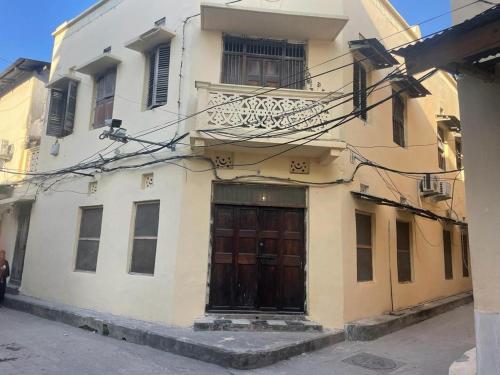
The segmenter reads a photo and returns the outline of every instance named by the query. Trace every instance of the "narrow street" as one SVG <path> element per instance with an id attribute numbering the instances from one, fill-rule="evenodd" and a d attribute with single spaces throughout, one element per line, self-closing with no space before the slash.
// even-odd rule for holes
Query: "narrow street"
<path id="1" fill-rule="evenodd" d="M 145 347 L 111 339 L 62 324 L 45 320 L 26 314 L 0 307 L 0 375 L 26 374 L 32 375 L 39 374 L 121 374 L 125 375 L 166 374 L 294 374 L 334 375 L 339 374 L 367 375 L 380 373 L 387 374 L 419 374 L 446 375 L 451 363 L 474 346 L 473 308 L 470 304 L 372 342 L 343 343 L 314 353 L 303 355 L 267 368 L 251 371 L 239 371 L 226 369 L 213 365 Z M 365 353 L 392 360 L 387 362 L 385 370 L 372 370 L 348 363 L 350 357 Z"/>

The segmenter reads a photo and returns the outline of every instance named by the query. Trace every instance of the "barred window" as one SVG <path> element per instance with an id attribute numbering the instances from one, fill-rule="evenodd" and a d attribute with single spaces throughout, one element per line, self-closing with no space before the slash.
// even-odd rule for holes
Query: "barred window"
<path id="1" fill-rule="evenodd" d="M 305 44 L 274 40 L 244 38 L 232 36 L 223 36 L 224 49 L 222 79 L 222 83 L 245 85 L 275 87 L 282 87 L 294 89 L 303 89 L 305 85 Z"/>

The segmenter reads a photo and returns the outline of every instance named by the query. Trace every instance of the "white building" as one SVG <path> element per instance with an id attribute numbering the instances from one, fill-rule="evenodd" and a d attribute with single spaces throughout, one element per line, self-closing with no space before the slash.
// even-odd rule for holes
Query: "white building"
<path id="1" fill-rule="evenodd" d="M 388 1 L 299 0 L 222 2 L 170 1 L 104 0 L 56 30 L 50 84 L 51 104 L 40 156 L 40 171 L 55 171 L 79 164 L 81 168 L 34 181 L 38 192 L 33 208 L 21 293 L 37 298 L 164 323 L 188 325 L 208 311 L 269 312 L 304 314 L 327 327 L 343 327 L 345 322 L 412 306 L 471 289 L 464 222 L 467 217 L 462 174 L 457 172 L 456 133 L 459 121 L 456 83 L 442 72 L 422 81 L 406 76 L 388 50 L 421 37 L 417 28 L 410 28 Z M 128 158 L 128 153 L 159 148 L 132 140 L 125 145 L 101 138 L 106 119 L 120 119 L 127 135 L 158 143 L 178 142 L 153 153 Z M 434 172 L 422 192 L 422 173 L 400 174 L 373 167 L 373 162 L 401 171 Z"/>

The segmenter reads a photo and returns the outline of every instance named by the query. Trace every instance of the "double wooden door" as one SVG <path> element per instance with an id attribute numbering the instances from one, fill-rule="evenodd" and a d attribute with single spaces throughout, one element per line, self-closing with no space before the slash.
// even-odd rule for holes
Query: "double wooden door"
<path id="1" fill-rule="evenodd" d="M 209 310 L 251 310 L 297 312 L 304 312 L 305 290 L 305 281 L 304 268 L 305 264 L 304 209 L 220 205 L 216 205 L 214 210 L 211 276 Z"/>

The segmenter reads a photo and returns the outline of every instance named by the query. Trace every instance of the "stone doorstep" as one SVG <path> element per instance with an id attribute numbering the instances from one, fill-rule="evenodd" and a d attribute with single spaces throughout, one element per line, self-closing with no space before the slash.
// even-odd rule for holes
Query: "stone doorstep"
<path id="1" fill-rule="evenodd" d="M 456 308 L 473 302 L 473 296 L 471 291 L 454 296 L 445 298 L 427 303 L 423 305 L 401 311 L 399 315 L 391 315 L 387 314 L 352 322 L 345 325 L 346 339 L 350 341 L 370 341 L 428 319 Z"/>
<path id="2" fill-rule="evenodd" d="M 6 295 L 5 303 L 6 307 L 35 315 L 42 318 L 63 323 L 109 337 L 151 347 L 160 350 L 219 365 L 223 367 L 245 370 L 265 367 L 301 354 L 321 349 L 345 341 L 344 330 L 331 330 L 323 332 L 258 332 L 198 332 L 190 328 L 171 327 L 73 307 L 51 303 L 33 298 L 20 295 Z M 240 325 L 245 322 L 235 322 Z"/>
<path id="3" fill-rule="evenodd" d="M 286 319 L 247 319 L 243 318 L 237 319 L 214 315 L 208 315 L 195 321 L 194 326 L 194 331 L 269 331 L 279 331 L 283 332 L 287 331 L 292 332 L 323 332 L 323 327 L 319 324 L 303 319 L 297 319 L 295 318 L 290 320 Z"/>

